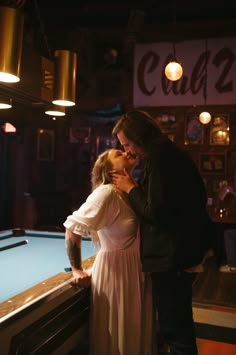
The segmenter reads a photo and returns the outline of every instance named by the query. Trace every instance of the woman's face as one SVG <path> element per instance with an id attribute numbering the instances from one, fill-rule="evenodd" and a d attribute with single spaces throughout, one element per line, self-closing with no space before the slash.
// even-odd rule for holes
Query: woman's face
<path id="1" fill-rule="evenodd" d="M 121 150 L 113 149 L 112 148 L 109 152 L 108 157 L 113 167 L 116 171 L 121 172 L 125 169 L 129 172 L 131 172 L 135 166 L 136 164 L 136 158 L 135 160 L 132 156 Z"/>

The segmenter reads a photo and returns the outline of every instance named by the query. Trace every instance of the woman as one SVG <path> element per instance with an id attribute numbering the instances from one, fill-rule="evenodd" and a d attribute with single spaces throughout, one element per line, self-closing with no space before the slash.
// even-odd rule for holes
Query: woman
<path id="1" fill-rule="evenodd" d="M 121 172 L 125 169 L 131 173 L 136 163 L 132 157 L 119 150 L 111 149 L 101 154 L 95 163 L 92 173 L 92 183 L 93 191 L 89 196 L 86 201 L 79 209 L 69 216 L 64 224 L 66 228 L 66 246 L 74 277 L 74 282 L 86 286 L 88 282 L 88 275 L 81 269 L 81 257 L 80 249 L 81 235 L 90 235 L 101 244 L 93 266 L 91 281 L 92 299 L 91 308 L 90 355 L 128 355 L 132 354 L 139 355 L 151 355 L 155 353 L 155 342 L 152 335 L 153 331 L 151 291 L 150 279 L 141 272 L 139 248 L 138 224 L 135 214 L 122 193 L 115 189 L 111 182 L 110 171 L 114 169 Z"/>

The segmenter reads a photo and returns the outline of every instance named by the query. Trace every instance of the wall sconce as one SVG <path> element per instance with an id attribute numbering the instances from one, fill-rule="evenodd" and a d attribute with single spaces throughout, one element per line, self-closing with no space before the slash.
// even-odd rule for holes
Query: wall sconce
<path id="1" fill-rule="evenodd" d="M 64 106 L 71 106 L 75 105 L 76 87 L 76 80 L 77 58 L 77 54 L 74 52 L 66 50 L 57 50 L 55 53 L 55 67 L 54 88 L 54 92 L 53 99 L 52 103 L 57 105 Z"/>
<path id="2" fill-rule="evenodd" d="M 208 61 L 209 57 L 208 46 L 207 39 L 205 42 L 205 54 L 204 52 L 205 60 L 205 77 L 203 91 L 204 103 L 205 107 L 207 103 L 207 90 L 208 72 Z M 211 115 L 209 112 L 205 111 L 203 112 L 201 112 L 199 116 L 199 121 L 203 124 L 208 124 L 211 120 Z"/>
<path id="3" fill-rule="evenodd" d="M 10 123 L 8 122 L 6 122 L 3 127 L 4 132 L 7 133 L 15 133 L 16 131 L 16 127 Z"/>
<path id="4" fill-rule="evenodd" d="M 0 82 L 14 83 L 20 81 L 20 69 L 22 48 L 23 36 L 23 30 L 24 18 L 22 14 L 16 9 L 8 7 L 0 7 L 0 21 L 1 25 L 0 38 Z"/>
<path id="5" fill-rule="evenodd" d="M 65 116 L 65 107 L 60 106 L 56 105 L 49 105 L 51 106 L 47 108 L 45 112 L 45 114 L 53 116 Z"/>
<path id="6" fill-rule="evenodd" d="M 12 99 L 8 99 L 3 97 L 0 97 L 0 109 L 8 109 L 12 107 Z"/>

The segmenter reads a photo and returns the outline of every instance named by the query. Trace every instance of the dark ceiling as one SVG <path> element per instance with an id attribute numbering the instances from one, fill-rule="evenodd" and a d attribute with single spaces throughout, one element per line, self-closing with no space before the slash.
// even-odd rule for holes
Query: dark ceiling
<path id="1" fill-rule="evenodd" d="M 234 1 L 204 0 L 199 0 L 195 2 L 188 0 L 184 0 L 180 1 L 176 0 L 165 1 L 155 0 L 143 0 L 139 1 L 127 0 L 112 1 L 106 0 L 87 0 L 89 1 L 73 0 L 60 1 L 54 0 L 26 0 L 24 6 L 37 8 L 39 14 L 47 29 L 54 27 L 75 30 L 83 28 L 112 28 L 127 25 L 132 11 L 136 10 L 143 14 L 145 24 L 171 24 L 175 18 L 178 23 L 187 22 L 195 22 L 199 23 L 207 21 L 232 20 L 236 19 L 235 12 L 236 6 Z"/>
<path id="2" fill-rule="evenodd" d="M 173 32 L 178 32 L 178 27 L 184 27 L 181 34 L 186 40 L 191 35 L 191 31 L 186 30 L 187 26 L 204 27 L 211 24 L 209 36 L 213 35 L 220 36 L 224 30 L 224 24 L 236 25 L 236 2 L 232 1 L 214 0 L 199 0 L 195 2 L 188 0 L 172 0 L 168 1 L 162 0 L 120 0 L 116 1 L 106 0 L 64 0 L 59 1 L 55 0 L 8 0 L 11 2 L 20 4 L 25 16 L 25 28 L 34 33 L 39 43 L 43 55 L 55 49 L 51 36 L 56 33 L 70 32 L 79 33 L 87 31 L 105 31 L 111 35 L 118 29 L 124 41 L 124 32 L 139 34 L 142 41 L 142 33 L 151 28 L 151 31 L 161 32 L 164 36 L 165 28 L 169 28 L 173 37 Z"/>

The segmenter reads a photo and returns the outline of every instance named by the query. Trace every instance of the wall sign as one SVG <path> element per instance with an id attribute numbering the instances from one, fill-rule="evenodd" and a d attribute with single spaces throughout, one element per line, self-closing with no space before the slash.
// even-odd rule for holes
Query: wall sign
<path id="1" fill-rule="evenodd" d="M 236 104 L 236 38 L 222 38 L 220 39 L 209 39 L 206 52 L 205 40 L 182 42 L 176 43 L 176 57 L 183 67 L 184 73 L 181 79 L 175 82 L 169 81 L 164 74 L 164 69 L 169 60 L 172 50 L 172 43 L 159 43 L 137 44 L 135 49 L 134 60 L 133 101 L 134 107 L 147 106 L 187 106 L 204 105 L 203 87 L 205 82 L 206 66 L 208 75 L 207 84 L 207 105 L 219 105 Z"/>

